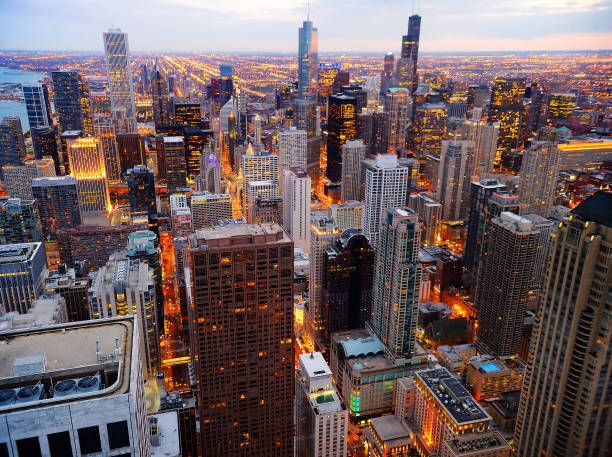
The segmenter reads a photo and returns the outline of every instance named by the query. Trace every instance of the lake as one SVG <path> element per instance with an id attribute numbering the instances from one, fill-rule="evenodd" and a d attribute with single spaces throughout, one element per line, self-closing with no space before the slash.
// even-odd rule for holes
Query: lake
<path id="1" fill-rule="evenodd" d="M 3 67 L 0 67 L 0 83 L 22 83 L 37 82 L 46 77 L 44 74 L 31 71 L 27 71 Z M 23 129 L 28 130 L 29 126 L 26 109 L 24 103 L 19 102 L 12 100 L 0 100 L 0 121 L 4 116 L 13 115 L 18 115 L 21 119 Z"/>

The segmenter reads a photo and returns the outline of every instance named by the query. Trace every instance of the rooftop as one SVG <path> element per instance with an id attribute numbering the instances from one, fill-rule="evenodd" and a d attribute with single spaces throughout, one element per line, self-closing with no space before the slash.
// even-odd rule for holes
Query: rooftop
<path id="1" fill-rule="evenodd" d="M 61 186 L 76 185 L 76 179 L 71 176 L 60 176 L 58 177 L 46 177 L 34 178 L 32 181 L 32 186 Z"/>
<path id="2" fill-rule="evenodd" d="M 573 209 L 571 213 L 589 221 L 592 221 L 603 225 L 607 227 L 612 227 L 612 193 L 603 191 L 600 190 Z"/>
<path id="3" fill-rule="evenodd" d="M 474 452 L 483 453 L 486 451 L 500 450 L 505 448 L 509 449 L 510 445 L 506 442 L 500 433 L 496 431 L 487 431 L 489 432 L 474 433 L 470 433 L 459 435 L 453 439 L 445 441 L 445 444 L 451 452 L 453 456 L 468 456 L 473 455 Z"/>
<path id="4" fill-rule="evenodd" d="M 490 416 L 482 409 L 460 381 L 452 375 L 444 368 L 439 368 L 435 369 L 422 371 L 416 373 L 416 377 L 421 380 L 423 384 L 443 408 L 453 419 L 458 424 L 464 424 L 490 420 Z"/>
<path id="5" fill-rule="evenodd" d="M 43 245 L 39 242 L 34 242 L 32 243 L 24 243 L 5 245 L 0 246 L 0 264 L 5 264 L 25 262 L 31 259 L 36 251 Z"/>
<path id="6" fill-rule="evenodd" d="M 386 448 L 407 444 L 411 442 L 409 429 L 399 417 L 395 415 L 388 415 L 386 416 L 371 418 L 370 423 L 371 428 L 384 444 Z"/>
<path id="7" fill-rule="evenodd" d="M 202 229 L 196 231 L 195 236 L 200 248 L 239 245 L 245 245 L 262 244 L 276 242 L 292 242 L 291 238 L 284 231 L 278 224 L 268 223 L 259 223 L 257 224 L 232 224 L 221 227 L 210 227 Z"/>
<path id="8" fill-rule="evenodd" d="M 180 443 L 178 425 L 178 416 L 176 411 L 170 411 L 154 414 L 149 416 L 149 423 L 151 423 L 151 419 L 155 419 L 156 428 L 152 426 L 151 435 L 151 457 L 177 457 L 181 455 L 180 448 Z"/>
<path id="9" fill-rule="evenodd" d="M 325 360 L 320 352 L 315 352 L 313 353 L 307 353 L 299 355 L 300 365 L 301 370 L 310 378 L 313 378 L 321 376 L 331 376 L 332 373 L 327 364 Z"/>

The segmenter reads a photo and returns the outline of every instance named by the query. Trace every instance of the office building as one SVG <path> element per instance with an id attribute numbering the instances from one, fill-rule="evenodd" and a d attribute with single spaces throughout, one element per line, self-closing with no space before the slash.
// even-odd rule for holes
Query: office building
<path id="1" fill-rule="evenodd" d="M 19 198 L 24 200 L 33 198 L 32 189 L 32 182 L 34 178 L 42 177 L 47 170 L 44 166 L 39 166 L 36 162 L 32 162 L 25 165 L 6 165 L 2 167 L 3 177 L 6 188 L 6 192 L 9 197 Z"/>
<path id="2" fill-rule="evenodd" d="M 423 245 L 435 244 L 439 237 L 440 227 L 440 222 L 442 218 L 442 204 L 437 200 L 428 192 L 422 192 L 417 194 L 410 194 L 408 200 L 408 207 L 418 214 L 418 217 L 421 224 L 421 241 Z"/>
<path id="3" fill-rule="evenodd" d="M 123 33 L 120 29 L 110 29 L 103 34 L 106 64 L 111 101 L 111 108 L 112 116 L 116 124 L 116 131 L 119 133 L 137 133 L 136 112 L 134 98 L 129 46 L 127 33 Z"/>
<path id="4" fill-rule="evenodd" d="M 44 238 L 50 237 L 54 238 L 60 229 L 67 229 L 75 227 L 81 224 L 81 213 L 77 189 L 76 179 L 71 176 L 64 176 L 60 177 L 54 177 L 36 178 L 32 180 L 32 197 L 38 201 L 38 208 L 42 232 Z"/>
<path id="5" fill-rule="evenodd" d="M 213 131 L 209 130 L 203 130 L 202 128 L 188 125 L 182 127 L 185 151 L 185 164 L 188 183 L 193 183 L 196 178 L 200 173 L 201 159 L 205 150 L 211 146 L 209 146 L 213 141 Z"/>
<path id="6" fill-rule="evenodd" d="M 293 414 L 295 380 L 294 375 L 294 353 L 292 312 L 293 306 L 293 243 L 280 226 L 273 224 L 250 225 L 236 224 L 218 228 L 203 229 L 197 232 L 191 254 L 191 261 L 194 321 L 192 337 L 195 359 L 202 451 L 203 457 L 247 453 L 251 456 L 292 456 L 294 451 Z M 210 347 L 220 347 L 231 341 L 232 351 L 210 351 Z M 249 387 L 249 381 L 257 380 L 257 388 Z M 228 322 L 228 309 L 232 309 L 233 319 Z M 252 297 L 245 302 L 242 297 Z"/>
<path id="7" fill-rule="evenodd" d="M 82 137 L 68 142 L 68 152 L 71 174 L 76 180 L 79 205 L 82 213 L 93 212 L 103 212 L 109 210 L 110 204 L 104 159 L 104 155 L 99 140 L 95 137 Z"/>
<path id="8" fill-rule="evenodd" d="M 150 376 L 154 375 L 160 368 L 159 324 L 157 319 L 155 286 L 153 269 L 145 262 L 129 259 L 124 252 L 117 252 L 111 256 L 107 263 L 95 273 L 88 292 L 90 319 L 101 319 L 118 316 L 135 315 L 141 340 L 142 354 L 144 372 Z"/>
<path id="9" fill-rule="evenodd" d="M 364 224 L 365 208 L 365 204 L 359 201 L 353 200 L 349 200 L 339 204 L 332 204 L 328 206 L 328 217 L 334 221 L 334 225 L 342 232 L 347 229 L 352 228 L 359 230 L 363 230 Z"/>
<path id="10" fill-rule="evenodd" d="M 335 388 L 331 372 L 321 352 L 299 355 L 299 371 L 297 375 L 296 397 L 296 448 L 298 456 L 326 457 L 346 456 L 347 449 L 348 427 L 348 413 Z"/>
<path id="11" fill-rule="evenodd" d="M 23 243 L 28 243 L 42 241 L 42 235 L 38 210 L 34 200 L 23 200 L 19 198 L 14 198 L 0 197 L 0 245 Z"/>
<path id="12" fill-rule="evenodd" d="M 222 172 L 220 166 L 220 162 L 216 153 L 212 151 L 209 145 L 207 145 L 200 158 L 200 174 L 195 178 L 196 189 L 201 192 L 207 192 L 219 194 L 221 191 L 220 181 Z"/>
<path id="13" fill-rule="evenodd" d="M 127 171 L 126 175 L 128 188 L 128 195 L 130 206 L 130 210 L 132 218 L 140 219 L 145 218 L 148 222 L 157 215 L 154 172 L 143 165 L 139 165 Z"/>
<path id="14" fill-rule="evenodd" d="M 380 92 L 384 93 L 392 86 L 393 82 L 394 56 L 393 52 L 389 52 L 385 54 L 384 61 L 383 70 L 381 74 L 380 85 Z"/>
<path id="15" fill-rule="evenodd" d="M 500 128 L 498 123 L 489 124 L 485 122 L 473 120 L 466 120 L 463 125 L 463 139 L 474 142 L 474 151 L 473 174 L 478 177 L 484 177 L 484 175 L 492 172 L 495 164 L 497 144 Z"/>
<path id="16" fill-rule="evenodd" d="M 282 226 L 283 224 L 283 197 L 270 197 L 268 198 L 257 198 L 253 204 L 252 209 L 253 219 L 253 223 L 276 223 Z"/>
<path id="17" fill-rule="evenodd" d="M 511 212 L 502 212 L 499 217 L 492 219 L 486 230 L 486 251 L 483 251 L 484 261 L 479 275 L 474 304 L 478 312 L 478 327 L 475 342 L 482 352 L 498 356 L 516 356 L 518 352 L 527 302 L 534 283 L 534 276 L 539 257 L 548 251 L 549 238 L 553 223 L 536 215 L 521 217 Z"/>
<path id="18" fill-rule="evenodd" d="M 46 277 L 48 272 L 46 262 L 46 256 L 43 244 L 39 242 L 4 245 L 0 246 L 0 315 L 14 311 L 23 314 L 27 313 L 33 301 L 37 299 L 43 291 Z"/>
<path id="19" fill-rule="evenodd" d="M 298 85 L 297 98 L 303 100 L 311 100 L 316 101 L 317 93 L 318 69 L 318 32 L 311 21 L 308 20 L 303 22 L 303 26 L 299 30 L 298 55 Z"/>
<path id="20" fill-rule="evenodd" d="M 361 188 L 361 164 L 366 156 L 366 147 L 362 139 L 356 140 L 348 140 L 342 147 L 342 162 L 341 201 L 346 202 L 350 200 L 360 200 Z"/>
<path id="21" fill-rule="evenodd" d="M 454 378 L 444 367 L 417 372 L 414 378 L 416 387 L 415 422 L 417 430 L 416 443 L 420 455 L 431 456 L 435 455 L 446 456 L 473 456 L 509 457 L 511 448 L 498 432 L 491 431 L 491 417 L 473 398 L 458 379 Z"/>
<path id="22" fill-rule="evenodd" d="M 569 221 L 562 222 L 553 238 L 545 280 L 534 326 L 514 437 L 514 445 L 517 455 L 528 457 L 546 455 L 570 456 L 589 455 L 602 457 L 610 453 L 610 431 L 611 411 L 607 405 L 612 394 L 610 354 L 612 346 L 612 335 L 607 318 L 612 302 L 609 290 L 612 272 L 612 194 L 600 191 L 572 210 Z"/>
<path id="23" fill-rule="evenodd" d="M 30 130 L 35 127 L 53 127 L 52 113 L 47 85 L 38 83 L 22 83 L 22 89 Z"/>
<path id="24" fill-rule="evenodd" d="M 94 271 L 105 265 L 112 253 L 127 248 L 129 234 L 138 230 L 142 230 L 146 226 L 137 226 L 131 225 L 110 227 L 90 225 L 80 225 L 76 227 L 66 228 L 57 231 L 57 238 L 61 262 L 71 268 L 82 262 L 86 263 L 88 270 Z"/>
<path id="25" fill-rule="evenodd" d="M 296 167 L 292 167 L 284 171 L 283 192 L 283 226 L 294 242 L 295 246 L 301 248 L 307 255 L 310 251 L 310 213 L 311 191 L 311 179 L 304 170 Z"/>
<path id="26" fill-rule="evenodd" d="M 462 220 L 468 217 L 470 192 L 470 184 L 472 180 L 474 164 L 475 145 L 474 142 L 466 140 L 457 140 L 456 138 L 452 140 L 443 140 L 440 158 L 440 168 L 438 174 L 439 179 L 438 196 L 442 205 L 442 219 L 451 221 Z"/>
<path id="27" fill-rule="evenodd" d="M 466 374 L 466 384 L 470 387 L 472 394 L 477 401 L 482 401 L 495 398 L 501 398 L 502 394 L 515 391 L 520 391 L 522 386 L 523 378 L 526 366 L 519 358 L 496 358 L 486 355 L 472 357 L 467 365 Z"/>
<path id="28" fill-rule="evenodd" d="M 193 229 L 198 230 L 204 228 L 213 226 L 214 221 L 232 218 L 233 213 L 231 197 L 229 194 L 217 194 L 206 192 L 201 193 L 193 193 L 191 199 L 191 206 Z"/>
<path id="29" fill-rule="evenodd" d="M 499 152 L 506 149 L 514 149 L 520 147 L 520 135 L 521 117 L 523 114 L 523 99 L 525 95 L 526 84 L 524 78 L 516 78 L 498 77 L 495 81 L 491 95 L 491 99 L 489 107 L 489 123 L 496 123 L 500 124 L 497 147 Z M 499 154 L 496 161 L 499 162 Z"/>
<path id="30" fill-rule="evenodd" d="M 86 80 L 79 72 L 73 71 L 55 71 L 50 73 L 53 83 L 54 105 L 61 133 L 69 131 L 80 131 L 85 135 L 93 135 L 93 130 L 91 100 Z"/>
<path id="31" fill-rule="evenodd" d="M 576 102 L 577 98 L 576 94 L 568 93 L 553 93 L 550 97 L 548 108 L 548 121 L 563 121 L 568 119 L 573 113 L 576 107 Z"/>
<path id="32" fill-rule="evenodd" d="M 337 94 L 329 96 L 328 103 L 328 122 L 327 151 L 327 164 L 326 177 L 333 183 L 340 183 L 342 176 L 342 148 L 346 141 L 355 139 L 357 134 L 356 115 L 356 98 L 348 95 Z"/>
<path id="33" fill-rule="evenodd" d="M 534 142 L 524 151 L 521 163 L 520 184 L 518 191 L 521 205 L 521 214 L 537 214 L 543 217 L 548 217 L 550 212 L 555 194 L 561 156 L 561 152 L 556 144 L 548 142 Z"/>
<path id="34" fill-rule="evenodd" d="M 244 184 L 244 196 L 243 213 L 248 224 L 255 223 L 255 213 L 256 215 L 255 206 L 257 200 L 269 200 L 278 197 L 278 185 L 272 181 L 251 181 Z"/>
<path id="35" fill-rule="evenodd" d="M 170 105 L 168 89 L 168 85 L 164 73 L 160 70 L 157 60 L 153 70 L 151 82 L 153 104 L 154 122 L 157 125 L 167 125 L 171 124 L 170 113 Z"/>
<path id="36" fill-rule="evenodd" d="M 439 154 L 441 150 L 442 142 L 446 137 L 448 114 L 448 110 L 445 104 L 426 103 L 416 108 L 413 120 L 410 129 L 408 143 L 409 148 L 416 153 L 422 163 L 426 154 L 434 153 Z"/>
<path id="37" fill-rule="evenodd" d="M 66 269 L 65 264 L 60 264 L 57 270 L 50 272 L 47 278 L 45 286 L 45 293 L 52 293 L 60 295 L 63 299 L 65 304 L 67 315 L 68 322 L 90 320 L 88 296 L 90 281 L 80 264 L 75 268 Z"/>
<path id="38" fill-rule="evenodd" d="M 146 152 L 143 137 L 137 133 L 116 133 L 117 151 L 119 159 L 120 171 L 121 177 L 130 169 L 137 165 L 141 165 L 146 163 Z"/>
<path id="39" fill-rule="evenodd" d="M 365 207 L 364 232 L 374 247 L 378 247 L 378 243 L 381 225 L 387 216 L 387 209 L 397 208 L 405 206 L 408 185 L 409 169 L 401 165 L 396 155 L 392 154 L 382 154 L 373 159 L 364 160 L 362 166 L 362 172 L 365 176 Z"/>
<path id="40" fill-rule="evenodd" d="M 281 131 L 278 136 L 279 164 L 279 172 L 282 177 L 284 171 L 292 167 L 297 167 L 307 170 L 307 133 L 303 130 L 298 130 L 292 126 L 289 130 Z"/>
<path id="41" fill-rule="evenodd" d="M 325 310 L 323 318 L 327 340 L 331 333 L 338 331 L 363 328 L 371 312 L 372 286 L 374 263 L 374 251 L 367 238 L 356 229 L 350 228 L 342 233 L 338 240 L 331 244 L 324 252 L 324 277 L 322 299 L 325 304 Z"/>
<path id="42" fill-rule="evenodd" d="M 17 154 L 21 161 L 25 160 L 27 153 L 23 133 L 23 129 L 20 116 L 9 115 L 11 116 L 5 116 L 0 124 L 2 135 L 0 138 L 4 144 L 5 137 L 3 138 L 7 129 L 12 133 L 10 142 L 12 147 L 16 148 Z"/>
<path id="43" fill-rule="evenodd" d="M 94 121 L 94 132 L 100 143 L 104 157 L 104 162 L 107 178 L 109 182 L 119 182 L 122 175 L 122 171 L 119 156 L 119 148 L 115 132 L 115 128 L 112 121 L 109 117 L 97 117 Z M 125 153 L 125 150 L 122 150 L 124 161 L 128 158 Z M 121 146 L 125 146 L 124 141 Z"/>
<path id="44" fill-rule="evenodd" d="M 186 125 L 196 127 L 201 127 L 202 120 L 201 113 L 201 108 L 199 103 L 178 103 L 174 105 L 174 111 L 175 125 Z"/>
<path id="45" fill-rule="evenodd" d="M 384 109 L 389 117 L 388 146 L 390 152 L 395 152 L 399 147 L 403 148 L 406 146 L 407 128 L 410 124 L 413 112 L 413 101 L 410 88 L 403 87 L 391 88 L 386 92 L 384 100 Z"/>
<path id="46" fill-rule="evenodd" d="M 1 437 L 4 444 L 5 455 L 24 456 L 86 455 L 130 455 L 142 457 L 150 455 L 149 431 L 146 415 L 146 406 L 140 358 L 140 339 L 134 318 L 126 317 L 9 331 L 2 343 L 2 352 L 5 359 L 0 375 L 4 396 Z"/>
<path id="47" fill-rule="evenodd" d="M 382 217 L 380 235 L 374 270 L 372 308 L 372 317 L 368 324 L 369 328 L 381 339 L 385 346 L 385 352 L 395 366 L 406 365 L 416 351 L 415 346 L 419 296 L 422 267 L 418 260 L 421 231 L 417 213 L 409 209 L 396 208 L 386 210 Z"/>
<path id="48" fill-rule="evenodd" d="M 5 166 L 17 166 L 22 158 L 20 155 L 20 144 L 23 139 L 22 133 L 16 134 L 12 122 L 6 116 L 0 123 L 0 170 L 3 170 Z M 0 178 L 2 178 L 2 173 L 0 173 Z M 25 150 L 25 144 L 24 146 L 24 152 Z"/>
<path id="49" fill-rule="evenodd" d="M 60 160 L 57 141 L 57 129 L 54 127 L 31 127 L 30 129 L 35 159 L 39 160 L 49 156 L 53 161 L 56 175 L 60 175 Z"/>
<path id="50" fill-rule="evenodd" d="M 407 74 L 402 73 L 402 77 L 398 81 L 398 85 L 409 88 L 412 94 L 416 91 L 418 84 L 417 66 L 418 62 L 418 52 L 420 36 L 420 31 L 421 17 L 418 15 L 413 15 L 409 17 L 408 29 L 408 33 L 402 37 L 402 44 L 401 57 L 398 61 L 398 69 L 400 68 L 402 60 L 404 60 L 410 63 L 409 67 L 411 72 Z"/>
<path id="51" fill-rule="evenodd" d="M 173 237 L 188 237 L 192 232 L 192 220 L 191 213 L 186 194 L 180 193 L 171 194 L 169 199 L 170 205 L 170 218 L 172 233 Z"/>
<path id="52" fill-rule="evenodd" d="M 169 190 L 172 190 L 186 187 L 187 179 L 186 175 L 185 152 L 185 147 L 183 138 L 179 136 L 164 136 L 162 145 L 163 149 L 163 158 L 165 162 L 165 166 L 167 185 Z"/>

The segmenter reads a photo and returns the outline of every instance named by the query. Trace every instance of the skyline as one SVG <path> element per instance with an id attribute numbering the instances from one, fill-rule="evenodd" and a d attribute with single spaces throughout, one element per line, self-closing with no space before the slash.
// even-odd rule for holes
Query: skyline
<path id="1" fill-rule="evenodd" d="M 117 26 L 130 35 L 131 52 L 185 53 L 214 51 L 228 53 L 261 51 L 272 53 L 295 52 L 296 29 L 307 16 L 307 1 L 291 0 L 278 5 L 270 0 L 247 1 L 239 0 L 223 5 L 208 1 L 180 0 L 153 0 L 146 4 L 140 0 L 123 4 L 117 0 L 106 1 L 105 9 L 92 16 L 86 1 L 68 0 L 47 5 L 39 0 L 4 0 L 5 27 L 0 33 L 0 49 L 92 52 L 102 50 L 102 31 Z M 371 0 L 360 0 L 355 4 L 343 0 L 329 4 L 316 0 L 310 3 L 310 18 L 319 30 L 320 52 L 397 53 L 399 47 L 394 35 L 406 31 L 408 15 L 418 13 L 427 18 L 422 25 L 422 52 L 497 52 L 607 50 L 612 42 L 612 3 L 606 0 L 574 0 L 499 1 L 485 9 L 479 1 L 464 2 L 459 10 L 451 0 L 437 0 L 434 4 L 418 5 L 392 0 L 381 5 Z M 56 33 L 60 25 L 62 34 Z"/>

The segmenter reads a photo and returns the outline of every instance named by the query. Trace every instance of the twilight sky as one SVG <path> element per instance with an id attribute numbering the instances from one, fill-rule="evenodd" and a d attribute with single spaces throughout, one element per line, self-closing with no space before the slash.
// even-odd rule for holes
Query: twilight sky
<path id="1" fill-rule="evenodd" d="M 134 51 L 183 52 L 202 51 L 253 52 L 297 51 L 297 30 L 306 16 L 307 0 L 0 0 L 0 49 L 103 51 L 102 32 L 112 25 L 129 33 L 130 47 Z M 612 0 L 424 0 L 310 0 L 310 16 L 319 30 L 319 51 L 376 52 L 399 51 L 402 35 L 406 32 L 408 15 L 417 10 L 422 16 L 421 51 L 448 51 L 452 52 L 534 50 L 612 49 Z"/>

